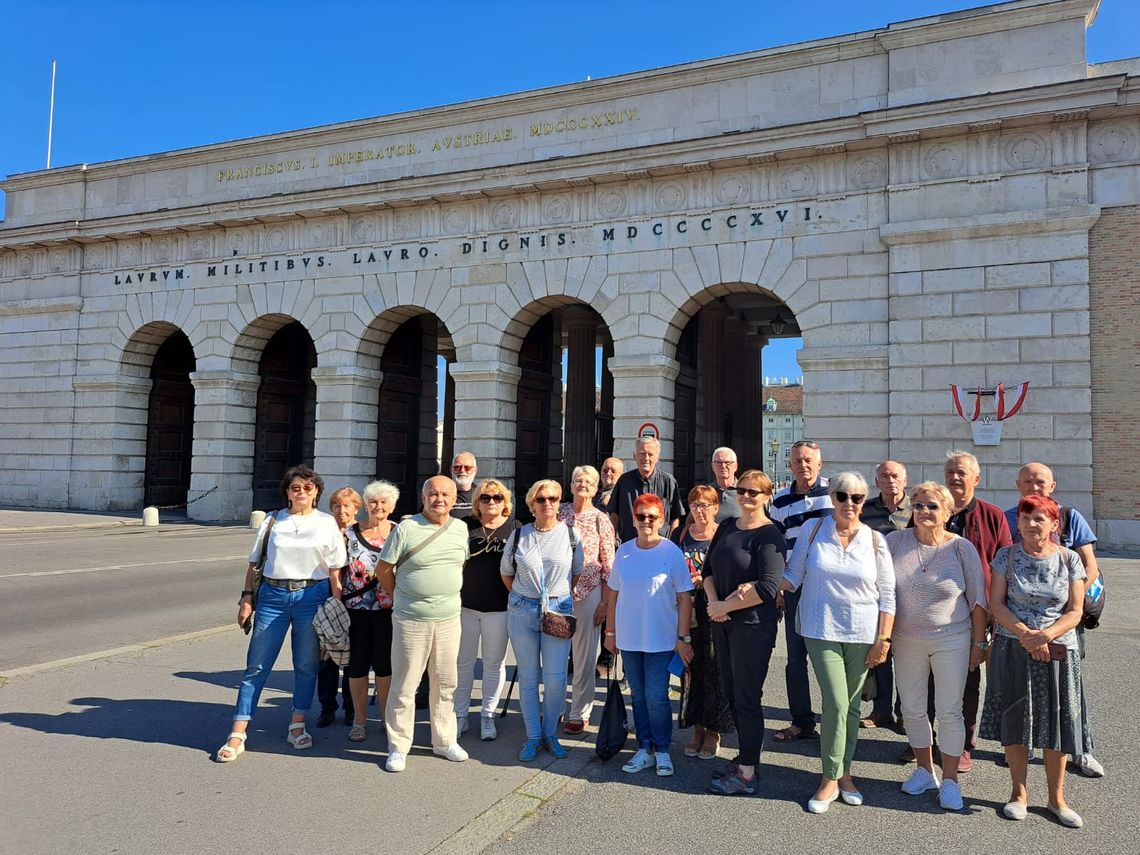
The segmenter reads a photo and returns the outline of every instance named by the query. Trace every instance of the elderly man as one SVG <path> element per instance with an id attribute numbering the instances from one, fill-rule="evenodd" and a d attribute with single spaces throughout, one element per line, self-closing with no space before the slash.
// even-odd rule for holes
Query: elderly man
<path id="1" fill-rule="evenodd" d="M 600 471 L 599 487 L 592 504 L 604 513 L 607 508 L 615 486 L 618 480 L 624 472 L 624 463 L 620 458 L 610 457 L 603 461 Z"/>
<path id="2" fill-rule="evenodd" d="M 1075 508 L 1063 506 L 1061 512 L 1060 544 L 1078 553 L 1087 574 L 1086 587 L 1091 585 L 1100 575 L 1094 548 L 1097 538 L 1091 527 L 1081 513 Z M 1029 462 L 1019 469 L 1016 485 L 1021 497 L 1033 495 L 1052 497 L 1057 486 L 1052 471 L 1048 466 L 1038 462 Z M 1091 753 L 1073 756 L 1073 763 L 1085 777 L 1103 777 L 1105 773 L 1102 765 Z M 1016 505 L 1004 512 L 1014 541 L 1020 543 Z M 1078 626 L 1078 635 L 1082 659 L 1085 652 L 1083 628 Z M 1086 719 L 1084 726 L 1086 730 L 1091 730 L 1087 721 L 1087 704 L 1082 700 L 1082 711 Z"/>
<path id="3" fill-rule="evenodd" d="M 390 773 L 403 771 L 412 742 L 415 720 L 415 691 L 426 668 L 428 673 L 433 753 L 456 762 L 467 760 L 467 752 L 457 744 L 457 726 L 452 697 L 457 683 L 457 660 L 460 636 L 460 591 L 463 579 L 463 567 L 469 555 L 467 525 L 449 515 L 456 500 L 456 486 L 447 476 L 433 476 L 423 484 L 423 511 L 400 522 L 384 544 L 376 570 L 381 587 L 393 598 L 392 682 L 385 715 L 389 752 L 385 767 Z"/>
<path id="4" fill-rule="evenodd" d="M 908 481 L 906 469 L 902 464 L 892 460 L 880 462 L 875 471 L 875 481 L 880 491 L 878 496 L 865 502 L 860 519 L 865 524 L 883 534 L 906 528 L 911 516 L 910 500 L 906 491 Z M 872 669 L 867 679 L 875 679 L 876 692 L 871 715 L 859 721 L 862 728 L 871 728 L 893 725 L 892 702 L 894 694 L 892 654 L 888 651 L 887 659 L 880 665 Z"/>
<path id="5" fill-rule="evenodd" d="M 768 516 L 784 530 L 789 555 L 802 528 L 807 521 L 828 515 L 833 507 L 828 488 L 828 479 L 821 476 L 822 464 L 821 448 L 816 441 L 800 440 L 793 443 L 789 463 L 794 479 L 792 484 L 774 494 Z M 785 742 L 808 738 L 815 735 L 815 714 L 812 710 L 807 667 L 808 658 L 806 645 L 796 629 L 796 614 L 800 592 L 789 592 L 784 594 L 785 614 L 784 626 L 788 657 L 785 673 L 791 724 L 773 735 L 776 741 Z"/>
<path id="6" fill-rule="evenodd" d="M 464 451 L 455 455 L 451 465 L 451 475 L 456 487 L 456 501 L 449 515 L 458 519 L 464 519 L 473 513 L 472 498 L 477 471 L 477 462 L 475 456 L 469 452 Z"/>
<path id="7" fill-rule="evenodd" d="M 948 453 L 944 469 L 945 483 L 956 502 L 945 528 L 967 539 L 974 545 L 980 556 L 988 590 L 991 572 L 990 563 L 999 549 L 1012 544 L 1011 533 L 1003 512 L 995 506 L 978 498 L 975 491 L 980 482 L 980 466 L 976 457 L 967 451 L 955 450 Z M 968 672 L 963 700 L 963 713 L 966 729 L 966 743 L 959 762 L 959 772 L 969 772 L 972 768 L 972 749 L 974 745 L 979 701 L 981 668 Z"/>
<path id="8" fill-rule="evenodd" d="M 718 524 L 729 518 L 738 518 L 741 513 L 736 491 L 737 456 L 734 450 L 728 447 L 719 447 L 712 453 L 711 466 L 714 477 L 708 484 L 718 492 L 719 508 L 715 520 Z"/>
<path id="9" fill-rule="evenodd" d="M 657 468 L 661 449 L 659 441 L 653 437 L 640 437 L 636 442 L 634 455 L 636 468 L 623 474 L 616 483 L 606 509 L 621 541 L 626 542 L 636 538 L 637 532 L 634 524 L 632 506 L 637 497 L 651 492 L 661 498 L 665 509 L 661 530 L 662 535 L 666 535 L 678 526 L 685 511 L 675 477 Z"/>

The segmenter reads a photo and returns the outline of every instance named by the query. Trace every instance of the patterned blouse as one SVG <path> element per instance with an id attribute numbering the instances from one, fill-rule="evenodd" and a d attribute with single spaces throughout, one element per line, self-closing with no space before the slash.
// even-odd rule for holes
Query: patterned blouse
<path id="1" fill-rule="evenodd" d="M 589 504 L 581 514 L 575 514 L 572 503 L 563 503 L 559 509 L 558 521 L 572 523 L 580 537 L 583 549 L 584 561 L 582 572 L 572 593 L 574 601 L 581 602 L 588 598 L 601 583 L 608 580 L 613 563 L 615 548 L 615 534 L 608 516 Z"/>
<path id="2" fill-rule="evenodd" d="M 345 531 L 345 536 L 348 553 L 348 562 L 343 577 L 344 601 L 346 608 L 354 610 L 371 610 L 392 609 L 393 599 L 378 584 L 360 596 L 351 596 L 352 592 L 360 589 L 369 583 L 375 576 L 377 564 L 385 539 L 380 539 L 376 542 L 369 541 L 364 538 L 359 524 L 354 524 Z"/>

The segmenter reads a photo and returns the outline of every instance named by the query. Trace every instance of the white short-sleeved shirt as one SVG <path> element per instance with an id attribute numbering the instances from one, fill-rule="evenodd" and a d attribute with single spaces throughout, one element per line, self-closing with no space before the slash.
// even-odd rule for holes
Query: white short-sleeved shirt
<path id="1" fill-rule="evenodd" d="M 270 578 L 292 580 L 328 579 L 329 569 L 338 569 L 348 563 L 344 536 L 332 516 L 318 509 L 306 514 L 291 514 L 283 509 L 272 515 L 267 515 L 260 528 L 249 558 L 250 563 L 258 561 L 261 551 L 261 544 L 271 518 L 275 519 L 269 539 L 267 559 L 263 569 L 264 575 Z"/>
<path id="2" fill-rule="evenodd" d="M 676 646 L 678 631 L 677 593 L 694 590 L 685 556 L 675 544 L 663 538 L 657 545 L 649 549 L 638 548 L 635 541 L 624 542 L 618 549 L 608 582 L 609 587 L 618 592 L 616 611 L 615 641 L 620 650 L 654 653 L 672 650 Z"/>

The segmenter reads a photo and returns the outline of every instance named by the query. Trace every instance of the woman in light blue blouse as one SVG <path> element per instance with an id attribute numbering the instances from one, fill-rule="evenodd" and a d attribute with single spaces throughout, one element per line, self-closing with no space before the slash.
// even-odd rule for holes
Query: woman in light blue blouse
<path id="1" fill-rule="evenodd" d="M 858 734 L 861 691 L 868 670 L 884 662 L 891 642 L 895 605 L 895 581 L 890 553 L 882 536 L 858 520 L 868 491 L 866 482 L 858 473 L 842 472 L 828 483 L 834 515 L 803 526 L 785 570 L 781 593 L 803 588 L 797 612 L 797 630 L 804 638 L 822 694 L 821 750 L 822 776 L 818 789 L 806 806 L 811 813 L 824 813 L 838 797 L 850 805 L 862 805 L 863 798 L 850 774 Z"/>

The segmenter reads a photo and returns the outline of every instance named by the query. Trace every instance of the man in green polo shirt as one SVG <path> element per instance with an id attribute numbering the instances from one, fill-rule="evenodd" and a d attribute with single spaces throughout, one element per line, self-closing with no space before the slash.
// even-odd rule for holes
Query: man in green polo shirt
<path id="1" fill-rule="evenodd" d="M 456 762 L 467 759 L 467 752 L 458 744 L 453 695 L 457 681 L 457 659 L 460 636 L 460 594 L 464 564 L 468 556 L 468 530 L 465 523 L 449 515 L 456 500 L 456 483 L 443 475 L 427 479 L 422 490 L 423 512 L 404 520 L 392 531 L 382 550 L 376 573 L 383 589 L 393 595 L 392 683 L 385 715 L 389 747 L 386 769 L 391 772 L 403 771 L 412 744 L 415 719 L 415 693 L 422 674 L 428 669 L 433 753 Z"/>

